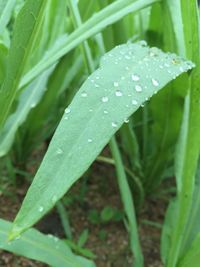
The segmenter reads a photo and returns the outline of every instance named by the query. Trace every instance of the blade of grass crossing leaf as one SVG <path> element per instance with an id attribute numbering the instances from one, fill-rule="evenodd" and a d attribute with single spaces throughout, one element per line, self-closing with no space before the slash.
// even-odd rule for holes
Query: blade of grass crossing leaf
<path id="1" fill-rule="evenodd" d="M 69 221 L 68 215 L 65 207 L 62 202 L 63 201 L 58 201 L 56 205 L 58 214 L 59 214 L 62 224 L 66 237 L 66 238 L 71 239 L 72 239 L 72 234 Z"/>
<path id="2" fill-rule="evenodd" d="M 30 55 L 31 49 L 33 45 L 45 11 L 46 1 L 40 0 L 27 0 L 22 9 L 18 15 L 14 27 L 14 31 L 10 49 L 8 54 L 7 69 L 6 76 L 0 91 L 0 105 L 1 109 L 0 118 L 0 129 L 1 129 L 10 111 L 13 102 L 15 98 L 20 80 L 24 70 L 25 66 Z"/>
<path id="3" fill-rule="evenodd" d="M 175 267 L 179 257 L 184 234 L 187 230 L 186 225 L 189 219 L 190 210 L 191 208 L 194 189 L 195 174 L 200 150 L 200 129 L 199 125 L 200 117 L 200 108 L 199 104 L 200 94 L 199 86 L 200 80 L 199 74 L 200 68 L 200 58 L 199 35 L 199 17 L 197 3 L 196 1 L 182 0 L 181 4 L 183 19 L 183 24 L 185 36 L 186 53 L 187 57 L 193 60 L 197 66 L 192 73 L 189 79 L 190 83 L 189 89 L 189 93 L 186 100 L 185 111 L 188 115 L 184 117 L 185 121 L 183 119 L 183 125 L 177 150 L 176 170 L 177 174 L 178 194 L 178 216 L 172 235 L 172 243 L 170 249 L 167 265 L 169 267 Z M 191 23 L 187 24 L 189 20 Z"/>
<path id="4" fill-rule="evenodd" d="M 89 74 L 90 73 L 94 71 L 94 65 L 91 52 L 87 41 L 84 41 L 82 45 L 81 46 L 82 53 L 84 58 L 86 62 L 86 66 L 88 67 Z M 81 26 L 82 24 L 82 22 L 77 5 L 77 2 L 73 0 L 69 0 L 68 2 L 70 10 L 72 14 L 72 16 L 74 23 L 75 28 L 77 28 Z"/>
<path id="5" fill-rule="evenodd" d="M 127 44 L 116 47 L 102 58 L 100 66 L 85 82 L 74 98 L 71 104 L 66 110 L 53 138 L 43 161 L 29 190 L 20 211 L 17 216 L 11 237 L 15 236 L 32 225 L 50 209 L 54 206 L 56 200 L 60 199 L 77 179 L 85 172 L 114 134 L 134 111 L 138 109 L 143 102 L 176 76 L 189 69 L 193 66 L 191 62 L 185 61 L 173 54 L 165 54 L 161 50 L 147 47 L 143 41 L 135 44 Z M 140 81 L 134 81 L 135 77 L 134 75 L 138 75 Z M 170 72 L 167 72 L 168 67 L 164 64 L 170 65 Z M 162 64 L 162 68 L 158 67 Z"/>
<path id="6" fill-rule="evenodd" d="M 137 221 L 136 219 L 134 205 L 130 189 L 127 180 L 120 153 L 117 144 L 115 137 L 112 137 L 111 141 L 110 142 L 110 146 L 116 165 L 116 169 L 119 187 L 120 192 L 124 207 L 126 215 L 128 220 L 128 224 L 130 235 L 131 249 L 134 255 L 134 266 L 139 267 L 145 266 L 144 265 L 144 261 L 142 252 L 139 239 L 137 227 Z"/>
<path id="7" fill-rule="evenodd" d="M 50 66 L 64 55 L 81 43 L 92 36 L 96 34 L 109 25 L 119 20 L 129 13 L 134 12 L 149 6 L 154 3 L 161 0 L 138 0 L 134 2 L 131 0 L 118 0 L 116 1 L 94 15 L 94 16 L 84 23 L 69 36 L 62 39 L 59 45 L 55 51 L 54 47 L 47 52 L 45 57 L 22 78 L 20 85 L 21 88 L 33 79 L 40 73 Z"/>

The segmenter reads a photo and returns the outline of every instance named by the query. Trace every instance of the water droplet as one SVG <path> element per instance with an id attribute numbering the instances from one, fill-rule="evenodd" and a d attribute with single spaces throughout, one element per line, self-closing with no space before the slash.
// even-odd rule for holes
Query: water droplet
<path id="1" fill-rule="evenodd" d="M 116 128 L 117 127 L 117 123 L 115 122 L 113 122 L 111 123 L 112 127 Z"/>
<path id="2" fill-rule="evenodd" d="M 102 97 L 102 102 L 106 103 L 107 101 L 108 103 L 108 98 L 109 97 L 106 96 Z"/>
<path id="3" fill-rule="evenodd" d="M 87 97 L 87 93 L 86 92 L 82 92 L 81 95 L 83 97 Z"/>
<path id="4" fill-rule="evenodd" d="M 108 114 L 108 111 L 106 110 L 102 111 L 105 113 L 103 114 Z"/>
<path id="5" fill-rule="evenodd" d="M 142 91 L 142 87 L 140 85 L 136 85 L 135 88 L 135 89 L 137 92 L 141 92 Z"/>
<path id="6" fill-rule="evenodd" d="M 123 95 L 121 91 L 117 90 L 115 93 L 115 95 L 119 97 Z"/>
<path id="7" fill-rule="evenodd" d="M 178 69 L 182 72 L 184 72 L 184 71 L 183 67 L 181 67 Z"/>
<path id="8" fill-rule="evenodd" d="M 63 154 L 63 150 L 60 148 L 58 148 L 56 152 L 56 154 Z"/>
<path id="9" fill-rule="evenodd" d="M 56 203 L 57 199 L 58 198 L 54 195 L 52 198 L 52 203 Z"/>
<path id="10" fill-rule="evenodd" d="M 44 208 L 43 206 L 40 206 L 38 210 L 39 212 L 43 212 Z"/>
<path id="11" fill-rule="evenodd" d="M 93 112 L 93 109 L 89 109 L 89 112 Z"/>
<path id="12" fill-rule="evenodd" d="M 66 108 L 65 111 L 66 114 L 69 114 L 71 112 L 70 108 Z"/>
<path id="13" fill-rule="evenodd" d="M 119 85 L 119 83 L 118 82 L 114 82 L 114 87 L 118 87 Z"/>
<path id="14" fill-rule="evenodd" d="M 36 106 L 36 103 L 32 103 L 30 107 L 33 108 Z"/>
<path id="15" fill-rule="evenodd" d="M 159 82 L 155 79 L 152 78 L 151 80 L 153 85 L 155 86 L 159 86 Z"/>
<path id="16" fill-rule="evenodd" d="M 127 119 L 126 117 L 124 120 L 124 123 L 128 123 L 129 121 L 128 117 Z"/>
<path id="17" fill-rule="evenodd" d="M 128 60 L 132 59 L 131 58 L 130 56 L 126 55 L 125 54 L 125 58 Z"/>
<path id="18" fill-rule="evenodd" d="M 97 84 L 93 85 L 97 88 L 100 86 Z"/>
<path id="19" fill-rule="evenodd" d="M 89 138 L 88 141 L 88 143 L 91 143 L 93 140 Z"/>
<path id="20" fill-rule="evenodd" d="M 138 103 L 138 101 L 133 99 L 132 102 L 133 105 L 137 105 Z"/>
<path id="21" fill-rule="evenodd" d="M 141 78 L 137 75 L 133 74 L 132 76 L 132 80 L 135 81 L 139 81 L 140 79 Z"/>
<path id="22" fill-rule="evenodd" d="M 147 42 L 145 40 L 141 40 L 140 42 L 139 40 L 139 44 L 144 47 L 148 46 L 147 45 Z"/>

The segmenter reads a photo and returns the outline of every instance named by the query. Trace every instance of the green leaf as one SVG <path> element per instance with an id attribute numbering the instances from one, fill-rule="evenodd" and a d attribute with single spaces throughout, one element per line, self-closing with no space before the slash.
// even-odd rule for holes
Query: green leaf
<path id="1" fill-rule="evenodd" d="M 94 15 L 79 27 L 69 36 L 63 36 L 63 38 L 56 42 L 54 46 L 49 50 L 45 54 L 45 55 L 37 65 L 35 66 L 27 73 L 25 75 L 20 83 L 20 87 L 24 86 L 38 75 L 43 71 L 54 63 L 58 60 L 64 55 L 87 39 L 96 34 L 109 25 L 119 20 L 131 12 L 135 12 L 139 10 L 149 6 L 155 2 L 157 2 L 160 0 L 139 0 L 135 1 L 131 0 L 117 0 Z"/>
<path id="2" fill-rule="evenodd" d="M 5 28 L 11 17 L 12 11 L 14 7 L 16 0 L 0 0 L 0 35 L 4 32 Z"/>
<path id="3" fill-rule="evenodd" d="M 109 221 L 113 218 L 115 210 L 114 212 L 114 209 L 111 207 L 105 207 L 101 212 L 100 217 L 101 215 L 101 219 L 103 222 L 107 222 Z"/>
<path id="4" fill-rule="evenodd" d="M 1 129 L 10 111 L 11 107 L 16 95 L 18 86 L 26 64 L 36 37 L 38 30 L 40 26 L 46 5 L 46 1 L 40 0 L 28 0 L 25 4 L 17 17 L 14 27 L 14 31 L 10 49 L 8 54 L 7 65 L 7 69 L 6 76 L 0 91 L 0 105 L 1 109 L 0 118 L 0 129 Z"/>
<path id="5" fill-rule="evenodd" d="M 11 242 L 7 242 L 7 236 L 9 231 L 12 226 L 10 222 L 0 219 L 0 249 L 2 249 L 16 254 L 22 256 L 35 260 L 41 261 L 54 267 L 93 267 L 95 266 L 93 262 L 73 254 L 70 249 L 65 242 L 52 235 L 45 235 L 34 229 L 29 230 L 19 238 Z"/>
<path id="6" fill-rule="evenodd" d="M 19 127 L 26 119 L 31 109 L 35 107 L 38 103 L 42 97 L 46 89 L 46 85 L 49 77 L 52 71 L 52 68 L 51 68 L 47 70 L 31 83 L 21 94 L 19 98 L 19 102 L 17 108 L 15 112 L 9 116 L 1 132 L 0 133 L 0 157 L 1 157 L 7 154 L 7 153 L 11 147 L 14 140 L 15 134 Z"/>
<path id="7" fill-rule="evenodd" d="M 85 172 L 114 134 L 134 111 L 136 111 L 144 101 L 148 99 L 171 80 L 185 71 L 192 68 L 193 64 L 178 57 L 174 54 L 164 53 L 160 49 L 147 47 L 145 41 L 134 44 L 127 44 L 118 46 L 104 56 L 101 61 L 100 66 L 84 83 L 70 105 L 66 110 L 53 138 L 43 161 L 29 190 L 20 211 L 17 216 L 11 238 L 28 228 L 36 222 L 47 212 L 54 206 L 56 200 L 60 199 L 77 179 Z"/>
<path id="8" fill-rule="evenodd" d="M 200 97 L 200 92 L 199 88 L 200 78 L 199 74 L 200 70 L 200 54 L 199 23 L 199 12 L 196 0 L 181 0 L 181 9 L 185 42 L 185 55 L 196 63 L 196 67 L 192 72 L 189 78 L 188 94 L 185 101 L 185 105 L 181 131 L 177 148 L 176 163 L 176 177 L 178 186 L 177 190 L 178 200 L 178 216 L 171 234 L 172 238 L 169 254 L 167 260 L 167 267 L 175 267 L 181 254 L 183 245 L 184 237 L 187 232 L 187 225 L 190 221 L 190 212 L 192 207 L 192 203 L 194 195 L 195 175 L 197 170 L 197 166 L 200 150 L 200 129 L 199 125 L 200 117 L 200 107 L 199 103 Z M 187 21 L 191 21 L 190 25 Z"/>
<path id="9" fill-rule="evenodd" d="M 77 244 L 79 247 L 83 247 L 87 241 L 89 236 L 89 230 L 88 229 L 84 229 L 82 233 L 80 234 Z"/>
<path id="10" fill-rule="evenodd" d="M 191 246 L 188 250 L 185 255 L 180 261 L 177 266 L 178 267 L 199 267 L 200 259 L 200 232 L 196 237 Z"/>

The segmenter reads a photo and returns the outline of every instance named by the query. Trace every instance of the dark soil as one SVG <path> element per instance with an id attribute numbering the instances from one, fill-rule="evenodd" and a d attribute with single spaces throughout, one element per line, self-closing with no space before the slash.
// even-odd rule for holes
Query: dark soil
<path id="1" fill-rule="evenodd" d="M 106 223 L 93 224 L 88 216 L 91 210 L 95 209 L 101 211 L 105 206 L 109 206 L 121 211 L 123 210 L 116 181 L 114 168 L 108 165 L 96 162 L 94 163 L 90 172 L 86 174 L 82 180 L 75 184 L 67 195 L 64 199 L 65 203 L 71 200 L 71 204 L 66 205 L 72 228 L 73 238 L 76 241 L 81 232 L 85 229 L 89 229 L 89 237 L 85 247 L 91 250 L 97 257 L 95 261 L 98 267 L 131 267 L 133 261 L 129 247 L 129 242 L 126 230 L 122 221 L 117 222 L 113 221 Z M 162 224 L 167 204 L 167 199 L 156 198 L 147 200 L 139 216 L 140 220 L 139 227 L 141 241 L 145 258 L 145 267 L 162 267 L 160 259 L 160 228 L 142 223 L 145 219 Z M 20 206 L 29 184 L 25 182 L 16 188 L 10 185 L 8 190 L 11 196 L 3 192 L 0 193 L 0 217 L 9 220 L 13 220 Z M 57 211 L 54 209 L 43 219 L 35 226 L 44 233 L 50 233 L 62 238 L 64 238 L 64 234 Z M 4 251 L 0 251 L 0 267 L 43 267 L 48 265 L 43 264 L 10 254 Z M 87 180 L 86 186 L 83 186 L 83 179 Z M 28 171 L 33 171 L 30 166 Z M 104 238 L 99 234 L 104 233 Z M 82 193 L 82 198 L 79 197 Z"/>

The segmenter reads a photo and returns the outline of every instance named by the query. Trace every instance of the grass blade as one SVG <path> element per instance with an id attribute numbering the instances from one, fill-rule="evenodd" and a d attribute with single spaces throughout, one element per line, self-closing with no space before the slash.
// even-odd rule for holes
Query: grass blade
<path id="1" fill-rule="evenodd" d="M 16 95 L 18 86 L 26 64 L 29 56 L 35 39 L 37 35 L 37 32 L 41 23 L 45 8 L 46 4 L 46 1 L 38 0 L 28 0 L 25 4 L 17 17 L 14 28 L 14 31 L 10 49 L 9 51 L 7 65 L 7 71 L 6 76 L 0 91 L 0 105 L 1 109 L 0 118 L 0 129 L 1 129 L 10 111 L 11 107 Z"/>
<path id="2" fill-rule="evenodd" d="M 12 11 L 14 7 L 16 0 L 0 0 L 0 35 L 2 35 L 4 31 L 4 30 L 8 23 L 11 17 Z"/>
<path id="3" fill-rule="evenodd" d="M 111 4 L 96 14 L 83 24 L 69 36 L 64 37 L 59 43 L 59 44 L 55 50 L 54 47 L 48 51 L 43 59 L 24 76 L 20 84 L 20 88 L 28 83 L 43 71 L 54 63 L 58 60 L 64 55 L 87 39 L 96 34 L 109 25 L 114 23 L 122 18 L 126 15 L 132 12 L 136 12 L 141 9 L 145 8 L 154 3 L 160 0 L 138 0 L 133 2 L 132 0 L 118 0 Z"/>
<path id="4" fill-rule="evenodd" d="M 200 94 L 199 87 L 200 79 L 199 75 L 200 67 L 200 56 L 199 33 L 199 17 L 197 3 L 195 0 L 182 0 L 181 5 L 182 11 L 186 53 L 187 57 L 193 60 L 197 66 L 193 71 L 189 79 L 189 92 L 186 98 L 184 114 L 177 152 L 176 161 L 176 176 L 178 188 L 178 213 L 174 228 L 171 234 L 172 238 L 172 242 L 170 248 L 167 265 L 169 267 L 175 267 L 177 263 L 180 253 L 182 247 L 184 234 L 187 232 L 186 226 L 189 221 L 189 216 L 192 205 L 194 190 L 195 176 L 199 154 L 200 148 L 200 130 L 199 126 L 200 116 L 200 108 L 199 104 Z M 187 24 L 190 19 L 191 23 Z"/>
<path id="5" fill-rule="evenodd" d="M 113 135 L 133 112 L 138 109 L 143 102 L 150 97 L 172 79 L 193 66 L 191 62 L 185 61 L 173 54 L 165 54 L 161 50 L 147 47 L 143 41 L 135 44 L 126 44 L 117 47 L 103 57 L 99 68 L 88 78 L 74 98 L 71 104 L 65 111 L 65 113 L 56 132 L 41 166 L 38 171 L 31 187 L 25 199 L 21 209 L 15 221 L 15 226 L 10 238 L 17 235 L 32 225 L 38 220 L 50 209 L 54 206 L 56 200 L 60 199 L 77 179 L 84 173 Z M 170 65 L 170 72 L 167 71 Z"/>
<path id="6" fill-rule="evenodd" d="M 56 267 L 93 267 L 95 266 L 93 262 L 73 254 L 70 249 L 66 244 L 66 243 L 51 235 L 47 236 L 34 229 L 31 229 L 24 234 L 19 238 L 9 243 L 7 240 L 8 233 L 13 224 L 9 222 L 1 219 L 0 220 L 0 249 L 2 249 L 25 257 L 43 262 L 51 266 Z"/>
<path id="7" fill-rule="evenodd" d="M 134 205 L 131 192 L 128 183 L 126 175 L 120 153 L 116 141 L 114 137 L 113 136 L 110 142 L 110 146 L 116 165 L 116 169 L 118 180 L 119 187 L 122 200 L 127 218 L 128 222 L 130 240 L 131 244 L 131 249 L 134 255 L 134 266 L 139 267 L 145 266 L 144 265 L 144 261 L 142 252 L 139 239 L 137 227 L 137 223 L 136 218 Z"/>
<path id="8" fill-rule="evenodd" d="M 15 135 L 19 127 L 26 119 L 28 115 L 32 108 L 36 106 L 42 97 L 46 89 L 46 85 L 49 77 L 52 71 L 52 68 L 51 68 L 47 70 L 42 74 L 25 89 L 21 94 L 19 98 L 19 102 L 17 108 L 15 112 L 9 116 L 1 132 L 0 133 L 0 157 L 1 157 L 7 154 L 7 153 L 11 147 L 14 140 Z"/>

